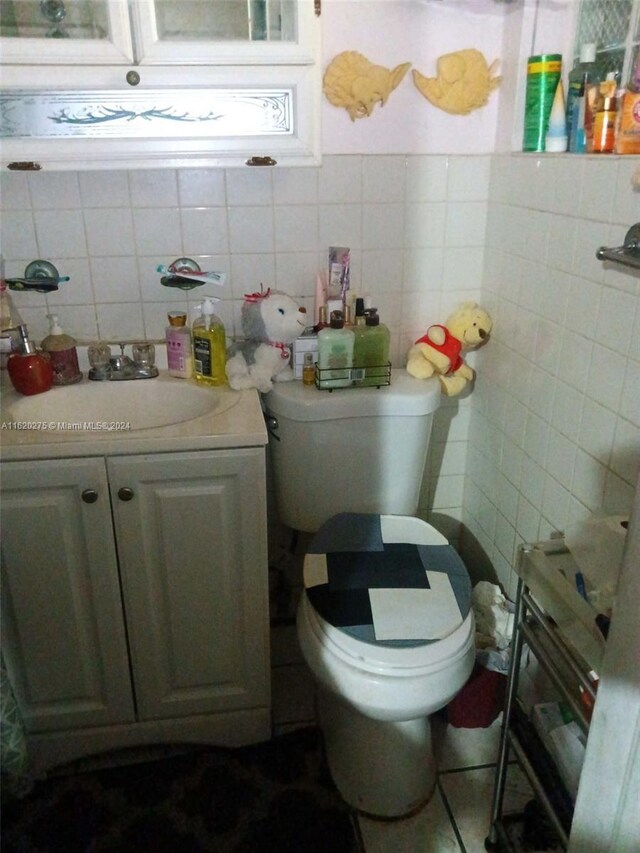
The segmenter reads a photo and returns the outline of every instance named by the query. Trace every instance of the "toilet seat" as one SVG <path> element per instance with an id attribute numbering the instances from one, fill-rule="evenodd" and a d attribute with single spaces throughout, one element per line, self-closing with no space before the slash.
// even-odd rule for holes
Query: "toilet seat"
<path id="1" fill-rule="evenodd" d="M 475 624 L 472 612 L 468 614 L 460 626 L 445 639 L 413 646 L 392 646 L 363 642 L 327 622 L 317 612 L 306 594 L 301 602 L 300 611 L 317 644 L 328 655 L 334 656 L 347 666 L 374 675 L 403 678 L 421 677 L 448 667 L 460 657 L 464 657 L 474 641 Z M 305 629 L 299 623 L 299 630 Z"/>
<path id="2" fill-rule="evenodd" d="M 308 624 L 318 639 L 348 664 L 378 672 L 397 670 L 408 676 L 410 670 L 421 672 L 447 662 L 468 642 L 471 602 L 471 584 L 464 564 L 445 538 L 423 520 L 411 517 L 368 514 L 342 513 L 333 517 L 320 529 L 310 544 L 304 564 L 304 577 Z"/>

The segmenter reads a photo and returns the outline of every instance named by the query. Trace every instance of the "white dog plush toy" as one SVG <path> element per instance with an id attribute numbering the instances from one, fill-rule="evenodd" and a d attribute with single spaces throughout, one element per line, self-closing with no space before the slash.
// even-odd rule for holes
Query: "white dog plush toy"
<path id="1" fill-rule="evenodd" d="M 291 381 L 294 377 L 290 363 L 291 345 L 295 338 L 302 334 L 307 324 L 306 309 L 299 306 L 288 294 L 269 289 L 246 295 L 241 310 L 242 325 L 245 340 L 231 345 L 227 351 L 226 373 L 231 388 L 237 390 L 255 388 L 263 394 L 271 390 L 273 381 Z"/>

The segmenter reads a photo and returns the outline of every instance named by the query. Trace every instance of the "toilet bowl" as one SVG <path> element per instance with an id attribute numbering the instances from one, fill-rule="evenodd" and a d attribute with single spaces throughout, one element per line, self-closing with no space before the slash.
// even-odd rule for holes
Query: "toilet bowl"
<path id="1" fill-rule="evenodd" d="M 304 590 L 299 604 L 297 622 L 300 647 L 318 685 L 318 714 L 331 774 L 342 796 L 354 809 L 389 819 L 408 814 L 428 800 L 435 786 L 436 771 L 431 742 L 430 715 L 448 703 L 465 683 L 474 665 L 474 630 L 468 573 L 454 550 L 436 529 L 414 516 L 417 510 L 434 414 L 440 403 L 440 387 L 437 379 L 418 380 L 395 368 L 388 387 L 319 391 L 297 382 L 278 383 L 265 398 L 277 509 L 281 522 L 292 529 L 315 534 L 304 559 Z"/>
<path id="2" fill-rule="evenodd" d="M 474 623 L 470 603 L 471 587 L 466 569 L 445 538 L 426 522 L 412 517 L 347 513 L 336 515 L 323 526 L 311 542 L 304 562 L 304 591 L 299 604 L 297 624 L 300 647 L 318 685 L 318 712 L 331 774 L 344 800 L 361 812 L 385 818 L 400 817 L 417 809 L 429 799 L 435 786 L 436 768 L 431 744 L 430 715 L 446 705 L 467 681 L 474 664 Z"/>

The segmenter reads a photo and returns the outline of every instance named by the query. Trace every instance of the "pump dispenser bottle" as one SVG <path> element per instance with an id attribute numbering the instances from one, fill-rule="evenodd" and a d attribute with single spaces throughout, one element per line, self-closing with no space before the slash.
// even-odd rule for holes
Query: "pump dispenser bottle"
<path id="1" fill-rule="evenodd" d="M 48 353 L 53 370 L 53 385 L 67 385 L 76 383 L 82 379 L 82 374 L 79 367 L 76 345 L 76 340 L 68 334 L 64 333 L 58 322 L 58 316 L 54 314 L 48 315 L 50 322 L 50 334 L 44 338 L 41 345 L 43 351 Z"/>
<path id="2" fill-rule="evenodd" d="M 193 322 L 192 331 L 194 366 L 194 374 L 197 381 L 214 386 L 227 385 L 226 369 L 226 339 L 224 326 L 222 322 L 214 313 L 215 299 L 211 297 L 204 297 L 203 302 L 196 307 L 200 314 Z"/>
<path id="3" fill-rule="evenodd" d="M 388 363 L 390 340 L 390 333 L 388 329 L 380 320 L 377 309 L 373 308 L 365 310 L 365 327 L 359 327 L 360 331 L 356 336 L 354 350 L 354 368 L 364 368 L 364 377 L 358 381 L 358 385 L 373 386 L 388 383 L 389 372 Z"/>
<path id="4" fill-rule="evenodd" d="M 3 277 L 3 263 L 0 255 L 0 300 L 0 369 L 5 369 L 8 357 L 12 352 L 19 352 L 21 348 L 20 337 L 18 329 L 22 323 L 22 319 L 14 304 Z"/>
<path id="5" fill-rule="evenodd" d="M 343 314 L 339 311 L 331 312 L 330 326 L 321 330 L 318 334 L 318 361 L 319 377 L 318 386 L 323 389 L 329 389 L 351 386 L 351 368 L 353 363 L 354 333 L 351 329 L 345 329 Z"/>
<path id="6" fill-rule="evenodd" d="M 20 338 L 20 344 L 21 352 L 11 354 L 8 359 L 7 370 L 11 381 L 16 391 L 27 396 L 33 395 L 47 391 L 53 386 L 53 369 L 49 357 L 37 352 L 35 346 L 29 338 L 26 325 L 22 324 L 17 327 Z"/>

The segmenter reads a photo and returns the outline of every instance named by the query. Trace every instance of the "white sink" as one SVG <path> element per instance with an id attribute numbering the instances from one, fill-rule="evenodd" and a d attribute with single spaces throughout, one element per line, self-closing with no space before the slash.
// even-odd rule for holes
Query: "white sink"
<path id="1" fill-rule="evenodd" d="M 150 429 L 185 422 L 226 409 L 234 400 L 209 387 L 202 387 L 190 382 L 167 377 L 141 380 L 93 382 L 85 380 L 76 385 L 56 387 L 42 394 L 6 399 L 1 420 L 19 424 L 19 430 L 57 431 L 124 431 Z"/>

